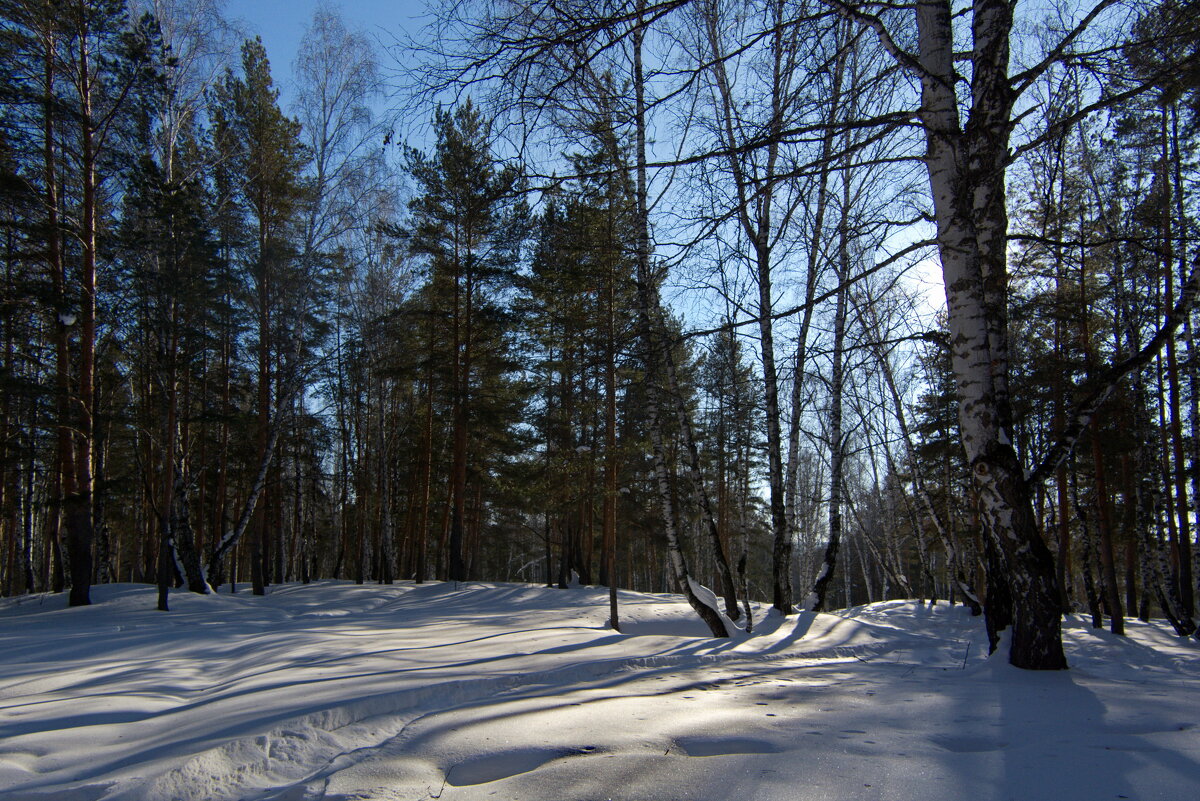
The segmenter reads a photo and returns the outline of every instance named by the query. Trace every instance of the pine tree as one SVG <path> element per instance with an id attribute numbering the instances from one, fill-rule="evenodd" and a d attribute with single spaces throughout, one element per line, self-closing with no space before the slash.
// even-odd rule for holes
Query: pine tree
<path id="1" fill-rule="evenodd" d="M 526 228 L 526 211 L 517 194 L 520 175 L 515 168 L 499 165 L 491 153 L 488 129 L 480 111 L 469 101 L 452 111 L 439 111 L 433 121 L 436 140 L 432 154 L 408 151 L 408 168 L 421 192 L 412 202 L 411 244 L 413 252 L 427 261 L 429 302 L 444 322 L 443 334 L 448 336 L 438 344 L 444 355 L 451 433 L 451 461 L 448 480 L 449 527 L 446 577 L 457 582 L 468 578 L 464 540 L 468 524 L 468 477 L 471 469 L 469 448 L 474 420 L 484 409 L 486 379 L 507 370 L 507 338 L 504 308 L 498 301 L 512 282 Z"/>
<path id="2" fill-rule="evenodd" d="M 282 113 L 263 43 L 257 39 L 246 41 L 242 48 L 242 77 L 229 70 L 217 92 L 213 115 L 220 156 L 229 162 L 222 179 L 230 182 L 231 201 L 244 203 L 249 218 L 243 253 L 250 307 L 255 323 L 256 446 L 260 465 L 270 465 L 284 414 L 296 389 L 294 372 L 302 352 L 312 290 L 311 279 L 297 264 L 297 214 L 306 195 L 302 175 L 308 156 L 299 139 L 299 124 Z M 264 593 L 271 564 L 271 549 L 281 545 L 270 541 L 271 532 L 280 533 L 270 522 L 280 498 L 269 481 L 255 510 L 250 565 L 254 594 Z M 212 556 L 214 567 L 238 538 L 225 536 Z"/>

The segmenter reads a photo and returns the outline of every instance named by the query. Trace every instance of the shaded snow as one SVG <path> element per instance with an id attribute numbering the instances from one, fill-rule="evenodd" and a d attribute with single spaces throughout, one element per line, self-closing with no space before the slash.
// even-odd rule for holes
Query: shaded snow
<path id="1" fill-rule="evenodd" d="M 1032 675 L 987 657 L 983 623 L 963 609 L 890 601 L 829 615 L 765 616 L 754 635 L 714 641 L 681 597 L 621 592 L 622 634 L 607 629 L 607 590 L 473 584 L 370 586 L 327 582 L 275 588 L 268 596 L 172 594 L 172 613 L 154 612 L 154 588 L 129 585 L 96 587 L 93 607 L 66 610 L 61 595 L 0 600 L 0 796 L 8 801 L 131 801 L 409 799 L 670 799 L 1101 799 L 1180 799 L 1200 797 L 1200 646 L 1175 638 L 1164 625 L 1131 622 L 1126 639 L 1090 630 L 1076 617 L 1063 624 L 1072 671 Z"/>

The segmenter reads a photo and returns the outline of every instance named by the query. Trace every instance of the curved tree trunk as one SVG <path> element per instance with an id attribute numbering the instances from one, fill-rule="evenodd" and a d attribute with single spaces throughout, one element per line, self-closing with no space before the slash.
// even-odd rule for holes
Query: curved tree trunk
<path id="1" fill-rule="evenodd" d="M 647 176 L 644 82 L 642 62 L 642 45 L 644 34 L 644 0 L 637 0 L 638 20 L 632 38 L 634 76 L 636 145 L 637 285 L 639 320 L 647 370 L 646 393 L 656 479 L 668 548 L 668 559 L 674 582 L 716 638 L 730 636 L 718 611 L 700 599 L 694 590 L 679 540 L 677 523 L 672 501 L 669 470 L 667 465 L 659 393 L 659 373 L 665 361 L 664 352 L 667 345 L 657 334 L 655 321 L 660 309 L 651 274 L 651 264 Z"/>

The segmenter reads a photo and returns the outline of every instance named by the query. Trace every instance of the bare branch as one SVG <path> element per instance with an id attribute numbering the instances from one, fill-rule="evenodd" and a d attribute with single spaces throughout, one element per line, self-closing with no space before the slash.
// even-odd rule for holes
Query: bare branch
<path id="1" fill-rule="evenodd" d="M 1099 15 L 1112 6 L 1117 4 L 1120 0 L 1100 0 L 1076 25 L 1045 57 L 1041 62 L 1011 77 L 1010 81 L 1014 88 L 1014 93 L 1018 96 L 1028 89 L 1046 70 L 1063 59 L 1071 45 L 1083 35 Z"/>
<path id="2" fill-rule="evenodd" d="M 835 296 L 841 291 L 897 262 L 906 256 L 936 244 L 935 240 L 921 240 L 912 244 L 883 260 L 851 277 L 829 290 L 816 296 L 810 301 L 770 315 L 768 319 L 777 320 L 791 316 L 813 307 Z M 745 326 L 758 324 L 763 318 L 752 317 L 712 328 L 685 332 L 677 339 L 686 340 L 706 336 L 716 333 L 735 330 Z"/>

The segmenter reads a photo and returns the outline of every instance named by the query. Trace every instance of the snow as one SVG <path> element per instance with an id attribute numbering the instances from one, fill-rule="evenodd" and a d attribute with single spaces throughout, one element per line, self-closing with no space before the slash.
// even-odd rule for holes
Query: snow
<path id="1" fill-rule="evenodd" d="M 724 606 L 718 599 L 714 591 L 697 582 L 690 574 L 687 578 L 689 587 L 700 603 L 712 610 L 721 620 L 727 632 L 731 637 L 738 638 L 746 636 L 743 630 L 745 620 L 741 621 L 742 626 L 733 621 L 723 612 Z"/>
<path id="2" fill-rule="evenodd" d="M 153 587 L 127 585 L 96 586 L 91 607 L 67 609 L 61 595 L 0 599 L 0 797 L 8 801 L 101 801 L 497 799 L 619 799 L 653 801 L 752 799 L 1170 799 L 1200 798 L 1200 644 L 1174 637 L 1163 623 L 1130 622 L 1128 638 L 1093 631 L 1078 617 L 1063 624 L 1072 671 L 1030 674 L 988 657 L 982 622 L 962 608 L 891 601 L 828 614 L 782 617 L 755 610 L 762 628 L 753 635 L 714 641 L 680 596 L 620 592 L 622 634 L 606 628 L 608 591 L 600 588 L 553 589 L 511 584 L 440 584 L 380 586 L 326 583 L 272 587 L 268 596 L 171 594 L 171 613 L 156 612 Z"/>

